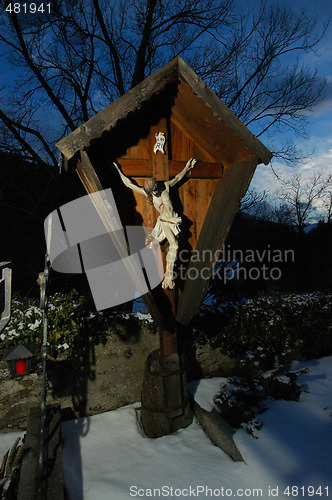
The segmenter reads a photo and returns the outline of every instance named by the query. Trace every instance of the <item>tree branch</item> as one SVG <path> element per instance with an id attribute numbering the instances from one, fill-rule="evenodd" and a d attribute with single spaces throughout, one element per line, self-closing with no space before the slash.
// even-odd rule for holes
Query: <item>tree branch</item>
<path id="1" fill-rule="evenodd" d="M 93 3 L 97 17 L 99 23 L 105 40 L 104 40 L 109 49 L 111 57 L 112 63 L 113 61 L 114 72 L 116 76 L 116 86 L 118 90 L 120 95 L 123 95 L 125 92 L 124 84 L 122 76 L 120 60 L 118 53 L 108 33 L 104 20 L 103 15 L 100 8 L 98 0 L 93 0 Z"/>
<path id="2" fill-rule="evenodd" d="M 47 94 L 50 99 L 56 106 L 65 120 L 68 126 L 73 130 L 76 128 L 72 120 L 62 103 L 55 94 L 47 82 L 38 68 L 34 63 L 31 58 L 27 47 L 15 13 L 13 11 L 9 14 L 20 44 L 22 54 L 28 66 L 35 75 L 40 82 L 43 88 Z M 10 0 L 6 0 L 7 7 L 10 3 Z"/>
<path id="3" fill-rule="evenodd" d="M 153 16 L 156 6 L 157 0 L 148 0 L 148 10 L 146 15 L 146 19 L 144 27 L 142 34 L 141 41 L 139 48 L 137 52 L 136 62 L 132 79 L 131 86 L 132 88 L 143 80 L 145 76 L 145 61 L 147 49 L 150 41 L 152 30 Z"/>
<path id="4" fill-rule="evenodd" d="M 0 118 L 5 125 L 15 138 L 37 163 L 43 165 L 47 165 L 47 164 L 32 147 L 19 133 L 16 128 L 17 124 L 14 123 L 0 108 Z M 33 133 L 35 135 L 45 144 L 46 144 L 43 138 L 38 136 L 39 133 L 21 125 L 21 130 L 29 131 L 29 133 Z M 54 160 L 54 164 L 57 165 L 57 162 L 52 152 L 50 150 L 52 160 Z"/>

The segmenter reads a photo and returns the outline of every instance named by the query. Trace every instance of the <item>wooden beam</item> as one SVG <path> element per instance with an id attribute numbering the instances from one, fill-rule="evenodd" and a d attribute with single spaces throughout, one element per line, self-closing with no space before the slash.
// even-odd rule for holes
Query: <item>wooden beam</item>
<path id="1" fill-rule="evenodd" d="M 273 155 L 259 140 L 239 119 L 216 95 L 180 57 L 178 57 L 179 73 L 179 79 L 187 85 L 195 96 L 197 96 L 199 101 L 212 111 L 214 116 L 225 125 L 226 142 L 229 132 L 234 133 L 245 146 L 247 152 L 252 151 L 252 155 L 256 156 L 257 160 L 257 164 L 263 162 L 268 165 Z M 208 134 L 207 130 L 211 121 L 211 117 L 204 121 L 203 136 Z M 192 121 L 187 130 L 191 130 L 191 125 L 195 122 L 203 121 L 202 115 L 196 115 L 195 120 Z M 241 159 L 235 155 L 233 150 L 233 157 L 232 154 L 228 163 L 232 163 Z M 210 142 L 213 142 L 213 135 L 211 135 Z M 178 93 L 177 98 L 180 98 Z"/>
<path id="2" fill-rule="evenodd" d="M 215 263 L 214 259 L 204 259 L 205 255 L 211 256 L 215 256 L 222 246 L 225 240 L 235 215 L 240 206 L 240 201 L 243 197 L 248 187 L 257 164 L 257 157 L 250 157 L 227 167 L 221 180 L 217 182 L 214 192 L 197 244 L 195 254 L 195 261 L 190 263 L 187 272 L 183 293 L 180 295 L 176 320 L 182 325 L 187 326 L 198 310 L 202 299 L 209 284 L 209 280 Z"/>
<path id="3" fill-rule="evenodd" d="M 76 171 L 82 183 L 88 194 L 95 192 L 102 191 L 103 188 L 99 179 L 92 165 L 86 152 L 80 150 L 80 154 L 77 163 L 76 167 Z"/>
<path id="4" fill-rule="evenodd" d="M 122 168 L 124 174 L 130 177 L 153 177 L 153 168 L 150 160 L 144 160 L 123 158 L 119 158 L 118 163 Z M 210 179 L 221 178 L 223 173 L 223 165 L 219 162 L 201 162 L 199 161 L 193 170 L 190 171 L 190 178 L 203 179 L 208 178 Z M 187 162 L 188 161 L 181 161 L 169 160 L 169 176 L 172 178 L 183 169 Z M 157 172 L 157 180 L 161 180 Z"/>
<path id="5" fill-rule="evenodd" d="M 222 163 L 208 162 L 200 162 L 198 157 L 197 159 L 198 161 L 194 169 L 190 170 L 190 178 L 199 179 L 210 179 L 221 178 L 223 174 L 223 167 Z M 170 163 L 170 177 L 173 177 L 183 169 L 187 162 L 177 161 L 172 160 L 168 163 Z"/>
<path id="6" fill-rule="evenodd" d="M 121 167 L 125 175 L 131 177 L 153 177 L 153 169 L 150 160 L 146 159 L 119 158 L 117 162 Z"/>

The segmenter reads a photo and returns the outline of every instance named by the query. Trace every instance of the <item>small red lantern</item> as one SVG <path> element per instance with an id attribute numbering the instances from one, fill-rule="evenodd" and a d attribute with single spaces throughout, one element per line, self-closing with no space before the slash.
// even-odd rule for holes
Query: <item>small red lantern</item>
<path id="1" fill-rule="evenodd" d="M 24 359 L 20 360 L 16 360 L 15 365 L 16 369 L 16 373 L 17 375 L 21 375 L 26 374 L 27 370 L 28 362 L 28 360 Z"/>
<path id="2" fill-rule="evenodd" d="M 31 360 L 35 355 L 39 347 L 35 344 L 21 344 L 16 346 L 15 346 L 8 349 L 3 357 L 3 361 L 7 361 L 11 374 L 12 378 L 29 374 L 31 370 Z"/>

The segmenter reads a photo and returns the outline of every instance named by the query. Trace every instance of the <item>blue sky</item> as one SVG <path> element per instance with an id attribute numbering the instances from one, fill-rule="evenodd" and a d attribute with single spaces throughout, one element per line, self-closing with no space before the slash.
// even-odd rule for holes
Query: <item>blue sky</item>
<path id="1" fill-rule="evenodd" d="M 272 161 L 273 167 L 281 177 L 287 177 L 294 173 L 295 168 L 309 176 L 315 171 L 323 169 L 332 173 L 332 24 L 324 39 L 319 46 L 317 55 L 309 54 L 303 56 L 301 61 L 308 66 L 317 68 L 318 76 L 326 77 L 329 83 L 325 98 L 314 111 L 308 114 L 309 123 L 307 131 L 308 135 L 307 139 L 292 137 L 298 148 L 310 155 L 305 164 L 293 168 L 285 165 L 276 159 Z M 332 0 L 288 0 L 266 0 L 266 5 L 277 5 L 289 7 L 298 13 L 303 7 L 311 13 L 313 18 L 317 17 L 323 23 L 332 13 Z M 259 165 L 257 169 L 251 185 L 260 191 L 265 189 L 273 192 L 277 188 L 278 184 L 270 166 Z M 259 8 L 261 0 L 235 0 L 242 4 L 244 8 Z M 11 75 L 5 63 L 0 70 L 0 76 L 3 81 L 8 81 Z M 269 147 L 268 139 L 262 136 L 261 140 Z M 52 115 L 49 115 L 49 121 L 52 122 Z M 253 127 L 252 132 L 256 133 Z"/>
<path id="2" fill-rule="evenodd" d="M 295 137 L 293 139 L 298 148 L 311 155 L 304 164 L 293 167 L 286 166 L 278 160 L 272 160 L 273 167 L 281 177 L 287 178 L 294 174 L 294 171 L 300 171 L 304 176 L 308 177 L 312 176 L 315 172 L 321 170 L 332 173 L 332 26 L 331 24 L 323 41 L 319 44 L 317 56 L 310 54 L 303 56 L 302 62 L 308 66 L 317 68 L 317 74 L 322 77 L 326 77 L 328 82 L 328 86 L 325 98 L 317 107 L 317 108 L 308 114 L 309 123 L 307 130 L 308 139 L 304 139 Z M 292 0 L 291 8 L 295 11 L 305 8 L 315 17 L 323 21 L 328 19 L 332 14 L 332 0 Z M 269 166 L 259 165 L 257 169 L 250 187 L 254 187 L 258 190 L 267 190 L 272 192 L 278 187 L 278 183 L 270 167 Z M 271 4 L 283 6 L 290 6 L 289 0 L 267 0 L 267 5 Z M 247 6 L 259 4 L 258 0 L 250 0 L 245 2 Z M 263 143 L 265 138 L 261 138 Z"/>

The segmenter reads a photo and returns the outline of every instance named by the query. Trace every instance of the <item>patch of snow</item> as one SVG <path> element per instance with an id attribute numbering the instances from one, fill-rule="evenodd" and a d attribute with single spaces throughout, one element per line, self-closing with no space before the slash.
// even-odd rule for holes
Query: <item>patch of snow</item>
<path id="1" fill-rule="evenodd" d="M 300 498 L 327 498 L 332 493 L 332 459 L 331 448 L 332 436 L 331 405 L 332 383 L 332 356 L 305 362 L 294 362 L 291 368 L 296 371 L 308 366 L 309 372 L 298 377 L 304 389 L 299 402 L 281 400 L 272 402 L 270 408 L 260 416 L 262 428 L 255 427 L 256 440 L 244 429 L 237 430 L 233 438 L 246 462 L 234 462 L 222 451 L 212 444 L 196 422 L 175 434 L 156 439 L 149 439 L 142 435 L 136 420 L 136 410 L 139 403 L 102 414 L 62 423 L 63 447 L 63 473 L 69 500 L 128 500 L 132 498 L 175 498 L 246 497 L 289 499 L 286 488 L 296 487 Z M 198 403 L 209 412 L 213 409 L 213 399 L 226 379 L 222 378 L 213 378 L 189 383 L 189 388 Z M 10 448 L 21 433 L 0 434 L 0 458 Z M 310 487 L 321 488 L 322 495 L 312 495 Z"/>
<path id="2" fill-rule="evenodd" d="M 148 313 L 135 312 L 134 315 L 136 317 L 141 321 L 153 322 L 153 320 L 150 314 Z"/>
<path id="3" fill-rule="evenodd" d="M 212 411 L 215 407 L 213 402 L 214 396 L 220 392 L 221 385 L 227 382 L 227 378 L 219 377 L 216 377 L 208 379 L 204 379 L 197 381 L 190 382 L 188 385 L 188 390 L 191 395 L 200 406 L 207 411 Z"/>
<path id="4" fill-rule="evenodd" d="M 41 325 L 41 320 L 37 320 L 37 318 L 33 324 L 31 322 L 28 326 L 29 329 L 34 330 L 39 327 L 40 323 Z"/>
<path id="5" fill-rule="evenodd" d="M 254 439 L 243 429 L 236 430 L 235 441 L 245 461 L 235 463 L 222 451 L 211 443 L 196 422 L 175 434 L 157 439 L 148 439 L 141 434 L 136 422 L 135 405 L 126 406 L 118 410 L 87 418 L 66 422 L 62 426 L 64 440 L 63 457 L 65 482 L 70 500 L 127 500 L 136 496 L 140 498 L 162 497 L 163 490 L 169 498 L 187 498 L 190 486 L 199 498 L 211 497 L 210 490 L 221 493 L 222 488 L 233 496 L 261 490 L 261 498 L 270 498 L 271 488 L 278 489 L 278 499 L 290 499 L 285 491 L 287 486 L 297 486 L 301 498 L 309 498 L 308 486 L 322 487 L 323 497 L 327 497 L 325 488 L 329 487 L 332 492 L 332 457 L 329 449 L 332 438 L 332 425 L 330 413 L 324 409 L 331 403 L 332 383 L 332 356 L 304 363 L 294 363 L 292 370 L 309 366 L 310 372 L 299 377 L 306 391 L 302 394 L 300 402 L 288 401 L 275 401 L 261 417 L 263 428 L 255 433 L 259 439 Z M 219 392 L 220 386 L 226 379 L 214 378 L 190 383 L 189 387 L 197 402 L 210 411 L 213 407 L 213 396 Z M 200 486 L 205 490 L 196 490 Z M 301 494 L 301 486 L 305 494 Z"/>

